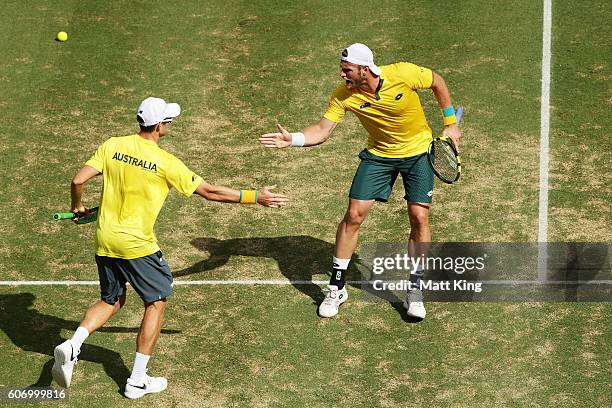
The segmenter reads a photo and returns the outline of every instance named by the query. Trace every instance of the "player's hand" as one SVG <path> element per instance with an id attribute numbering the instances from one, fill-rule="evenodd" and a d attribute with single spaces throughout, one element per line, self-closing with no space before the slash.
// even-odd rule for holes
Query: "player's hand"
<path id="1" fill-rule="evenodd" d="M 288 199 L 285 195 L 273 193 L 270 191 L 277 186 L 267 186 L 259 190 L 258 195 L 258 203 L 266 207 L 279 208 L 284 206 L 288 203 Z"/>
<path id="2" fill-rule="evenodd" d="M 281 124 L 277 123 L 277 127 L 279 132 L 263 134 L 259 139 L 261 144 L 268 148 L 285 148 L 291 146 L 292 136 Z"/>
<path id="3" fill-rule="evenodd" d="M 90 213 L 89 209 L 88 209 L 81 204 L 81 205 L 74 206 L 71 211 L 76 215 L 71 221 L 76 222 L 90 214 Z"/>
<path id="4" fill-rule="evenodd" d="M 451 137 L 450 138 L 459 152 L 459 144 L 461 136 L 461 132 L 459 127 L 457 124 L 453 124 L 445 127 L 442 133 L 445 136 Z"/>

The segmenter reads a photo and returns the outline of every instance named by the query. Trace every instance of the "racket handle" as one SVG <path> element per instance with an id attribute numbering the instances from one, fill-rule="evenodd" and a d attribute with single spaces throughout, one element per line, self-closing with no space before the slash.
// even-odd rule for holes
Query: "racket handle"
<path id="1" fill-rule="evenodd" d="M 97 211 L 96 213 L 92 213 L 84 217 L 77 221 L 76 220 L 76 224 L 84 224 L 96 221 L 97 219 Z"/>
<path id="2" fill-rule="evenodd" d="M 55 220 L 72 219 L 77 215 L 71 212 L 57 212 L 53 214 L 53 219 Z"/>
<path id="3" fill-rule="evenodd" d="M 90 209 L 90 213 L 76 222 L 78 224 L 84 224 L 92 222 L 97 220 L 98 207 Z M 53 220 L 58 220 L 73 219 L 77 217 L 76 213 L 70 212 L 57 212 L 53 214 Z"/>
<path id="4" fill-rule="evenodd" d="M 458 126 L 460 123 L 463 112 L 463 109 L 461 105 L 459 105 L 456 110 L 455 117 L 456 115 L 456 122 Z"/>

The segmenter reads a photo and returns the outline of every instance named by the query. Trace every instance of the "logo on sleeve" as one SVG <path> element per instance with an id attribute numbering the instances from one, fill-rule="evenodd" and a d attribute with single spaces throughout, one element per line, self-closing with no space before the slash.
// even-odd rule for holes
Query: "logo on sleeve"
<path id="1" fill-rule="evenodd" d="M 402 93 L 398 93 L 400 94 L 396 95 L 395 99 L 396 101 L 400 100 L 403 96 L 403 95 Z"/>
<path id="2" fill-rule="evenodd" d="M 359 106 L 361 107 L 358 108 L 363 109 L 370 107 L 372 105 L 368 102 L 365 103 Z"/>

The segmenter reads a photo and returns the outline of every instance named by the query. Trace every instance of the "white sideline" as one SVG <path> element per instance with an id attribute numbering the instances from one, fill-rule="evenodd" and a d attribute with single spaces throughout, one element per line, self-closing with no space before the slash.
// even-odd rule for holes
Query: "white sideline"
<path id="1" fill-rule="evenodd" d="M 552 8 L 552 0 L 543 0 L 543 41 L 542 45 L 541 110 L 539 166 L 539 207 L 538 230 L 538 242 L 545 244 L 539 246 L 538 255 L 538 281 L 545 282 L 547 278 L 547 262 L 548 256 L 546 244 L 548 240 L 548 201 L 549 179 L 549 140 L 550 118 L 550 83 L 551 77 L 550 73 L 551 55 Z"/>

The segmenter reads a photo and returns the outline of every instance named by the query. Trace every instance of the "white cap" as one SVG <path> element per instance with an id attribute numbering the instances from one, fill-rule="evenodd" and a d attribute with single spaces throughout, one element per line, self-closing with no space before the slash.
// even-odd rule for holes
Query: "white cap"
<path id="1" fill-rule="evenodd" d="M 371 72 L 376 75 L 380 75 L 381 71 L 379 67 L 374 64 L 373 54 L 371 50 L 365 45 L 360 43 L 356 43 L 351 45 L 342 51 L 341 58 L 342 61 L 345 61 L 359 65 L 368 66 Z"/>
<path id="2" fill-rule="evenodd" d="M 149 97 L 142 101 L 137 111 L 137 121 L 143 126 L 151 126 L 161 122 L 171 122 L 173 118 L 179 116 L 181 112 L 180 106 L 176 103 L 166 103 L 166 101 L 162 99 L 153 97 Z"/>

